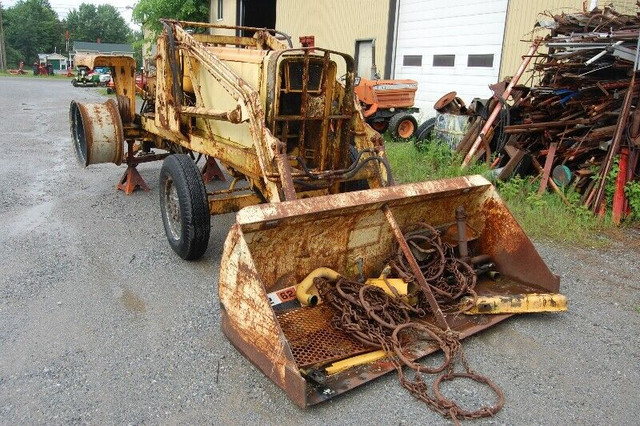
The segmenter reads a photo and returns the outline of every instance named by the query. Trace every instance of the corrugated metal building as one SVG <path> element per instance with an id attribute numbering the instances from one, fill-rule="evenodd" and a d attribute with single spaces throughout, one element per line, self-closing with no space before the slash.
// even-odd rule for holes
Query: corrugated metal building
<path id="1" fill-rule="evenodd" d="M 393 16 L 395 12 L 395 1 L 385 0 L 321 0 L 315 1 L 277 0 L 276 28 L 291 34 L 295 43 L 301 35 L 314 35 L 316 45 L 351 54 L 356 61 L 359 76 L 372 77 L 371 68 L 373 64 L 381 77 L 389 76 L 391 72 L 393 37 Z"/>
<path id="2" fill-rule="evenodd" d="M 487 86 L 515 73 L 533 35 L 546 35 L 542 29 L 532 33 L 535 23 L 546 14 L 552 15 L 581 11 L 585 7 L 613 5 L 619 12 L 634 13 L 638 10 L 634 0 L 450 0 L 320 0 L 310 1 L 288 0 L 211 0 L 211 22 L 227 25 L 240 25 L 275 28 L 291 35 L 294 46 L 299 46 L 299 36 L 313 35 L 317 46 L 345 52 L 354 56 L 359 75 L 369 77 L 376 71 L 383 78 L 409 78 L 419 81 L 416 104 L 421 110 L 422 119 L 434 115 L 433 103 L 444 94 L 454 89 L 466 103 L 476 97 L 489 97 L 491 93 Z"/>
<path id="3" fill-rule="evenodd" d="M 299 36 L 313 35 L 317 46 L 339 51 L 353 55 L 361 75 L 371 76 L 371 69 L 374 62 L 378 74 L 382 77 L 390 75 L 392 62 L 393 32 L 394 19 L 397 0 L 324 0 L 310 1 L 288 0 L 212 0 L 210 4 L 210 22 L 218 24 L 274 28 L 290 35 L 294 46 L 300 46 Z M 234 33 L 229 30 L 216 30 L 217 33 Z"/>
<path id="4" fill-rule="evenodd" d="M 534 26 L 539 19 L 549 19 L 553 16 L 564 13 L 568 14 L 582 11 L 585 5 L 590 8 L 596 5 L 600 8 L 611 5 L 620 13 L 635 14 L 638 10 L 635 0 L 601 0 L 597 1 L 589 0 L 540 0 L 533 1 L 521 0 L 509 0 L 508 5 L 505 33 L 502 54 L 502 61 L 500 69 L 500 79 L 514 74 L 521 62 L 521 56 L 526 53 L 530 45 L 529 40 L 534 36 L 544 36 L 549 33 L 541 28 L 533 32 Z"/>

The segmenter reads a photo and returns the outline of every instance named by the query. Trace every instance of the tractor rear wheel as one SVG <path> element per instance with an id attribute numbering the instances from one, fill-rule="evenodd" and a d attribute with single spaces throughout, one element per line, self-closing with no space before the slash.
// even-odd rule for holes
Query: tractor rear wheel
<path id="1" fill-rule="evenodd" d="M 201 257 L 207 249 L 210 233 L 210 214 L 206 189 L 198 168 L 189 156 L 184 154 L 175 154 L 165 158 L 160 174 L 160 204 L 165 232 L 170 246 L 183 260 L 195 260 Z"/>
<path id="2" fill-rule="evenodd" d="M 417 121 L 411 114 L 400 112 L 391 117 L 389 121 L 389 131 L 393 137 L 402 141 L 406 141 L 413 137 L 415 133 L 417 126 Z"/>

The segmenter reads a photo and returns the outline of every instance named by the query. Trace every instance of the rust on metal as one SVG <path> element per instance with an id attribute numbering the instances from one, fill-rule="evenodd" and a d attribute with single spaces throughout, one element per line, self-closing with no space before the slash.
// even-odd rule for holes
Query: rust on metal
<path id="1" fill-rule="evenodd" d="M 410 266 L 415 278 L 419 283 L 424 294 L 427 298 L 431 311 L 434 315 L 438 326 L 442 329 L 448 329 L 449 327 L 445 319 L 441 309 L 432 292 L 429 285 L 421 271 L 419 266 L 404 237 L 402 231 L 398 225 L 392 212 L 388 205 L 384 204 L 382 208 L 391 228 L 391 230 Z"/>
<path id="2" fill-rule="evenodd" d="M 296 310 L 287 311 L 277 314 L 278 321 L 287 339 L 298 368 L 305 368 L 328 363 L 362 353 L 367 352 L 369 349 L 345 333 L 332 327 L 331 320 L 335 311 L 328 305 L 324 304 L 317 306 L 304 308 Z"/>
<path id="3" fill-rule="evenodd" d="M 71 133 L 77 157 L 84 167 L 92 164 L 109 163 L 121 164 L 123 157 L 124 136 L 123 126 L 117 104 L 112 98 L 101 104 L 82 104 L 72 100 L 70 107 L 70 121 Z"/>
<path id="4" fill-rule="evenodd" d="M 385 358 L 369 364 L 354 367 L 326 378 L 321 384 L 308 377 L 294 354 L 306 345 L 301 333 L 296 334 L 283 316 L 267 304 L 239 309 L 235 301 L 257 293 L 266 299 L 266 294 L 283 289 L 292 282 L 300 282 L 310 272 L 320 267 L 329 265 L 341 274 L 353 277 L 370 277 L 379 276 L 397 241 L 382 208 L 388 204 L 400 230 L 428 216 L 431 223 L 444 229 L 456 226 L 455 213 L 458 206 L 463 206 L 467 217 L 466 223 L 478 233 L 470 245 L 470 254 L 482 253 L 480 264 L 490 259 L 502 277 L 498 282 L 485 275 L 478 279 L 475 290 L 480 296 L 557 292 L 559 279 L 549 271 L 531 243 L 502 202 L 489 182 L 478 176 L 465 177 L 347 193 L 248 207 L 238 212 L 235 224 L 226 242 L 219 285 L 221 302 L 227 319 L 223 329 L 237 348 L 255 339 L 251 331 L 245 341 L 244 330 L 274 314 L 279 332 L 272 336 L 283 345 L 276 365 L 287 364 L 289 379 L 273 378 L 273 367 L 265 364 L 266 355 L 274 352 L 252 344 L 252 350 L 239 350 L 285 390 L 290 398 L 302 406 L 319 403 L 394 370 L 395 366 Z M 489 318 L 482 315 L 452 315 L 443 313 L 447 326 L 464 338 L 506 319 L 509 315 L 496 315 Z M 439 349 L 427 341 L 411 347 L 407 359 L 416 360 Z M 239 268 L 240 257 L 251 260 L 249 269 Z M 436 317 L 429 313 L 423 321 L 433 324 L 437 323 Z"/>

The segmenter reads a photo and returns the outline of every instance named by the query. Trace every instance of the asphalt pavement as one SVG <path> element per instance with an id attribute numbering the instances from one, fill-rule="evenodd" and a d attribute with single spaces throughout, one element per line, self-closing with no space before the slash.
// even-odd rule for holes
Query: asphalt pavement
<path id="1" fill-rule="evenodd" d="M 187 263 L 176 256 L 165 240 L 158 201 L 159 162 L 138 167 L 152 190 L 127 196 L 114 188 L 125 168 L 107 164 L 82 169 L 76 161 L 69 135 L 68 111 L 69 101 L 100 102 L 106 98 L 95 88 L 73 88 L 68 80 L 0 76 L 0 424 L 240 424 L 281 425 L 386 424 L 450 424 L 413 398 L 401 386 L 393 373 L 308 410 L 299 409 L 228 342 L 221 331 L 217 287 L 221 249 L 234 215 L 213 217 L 209 249 L 201 260 Z M 636 425 L 640 416 L 640 256 L 640 231 L 627 228 L 607 250 L 569 247 L 536 240 L 536 246 L 553 272 L 561 276 L 561 291 L 569 297 L 569 313 L 516 316 L 462 342 L 472 367 L 498 384 L 505 394 L 505 408 L 494 418 L 476 421 L 472 424 L 540 425 L 545 424 Z M 471 401 L 482 396 L 482 390 L 463 382 L 454 393 Z"/>

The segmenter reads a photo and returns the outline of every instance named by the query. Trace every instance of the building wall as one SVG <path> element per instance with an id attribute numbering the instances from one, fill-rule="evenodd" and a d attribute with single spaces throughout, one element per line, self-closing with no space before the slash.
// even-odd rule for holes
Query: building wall
<path id="1" fill-rule="evenodd" d="M 513 75 L 521 64 L 522 58 L 528 51 L 531 45 L 530 39 L 536 36 L 545 37 L 549 31 L 538 28 L 534 31 L 534 25 L 541 19 L 551 19 L 552 16 L 564 13 L 573 13 L 582 11 L 583 5 L 583 0 L 538 0 L 534 1 L 520 0 L 509 0 L 503 48 L 502 61 L 500 71 L 500 79 Z M 524 83 L 530 74 L 526 72 L 520 81 Z"/>
<path id="2" fill-rule="evenodd" d="M 291 35 L 294 46 L 299 46 L 299 36 L 310 35 L 315 36 L 315 45 L 321 47 L 343 52 L 355 56 L 356 39 L 375 39 L 375 58 L 378 74 L 384 75 L 386 56 L 389 13 L 390 3 L 396 3 L 389 0 L 317 0 L 311 1 L 289 0 L 277 0 L 276 23 L 276 29 Z"/>
<path id="3" fill-rule="evenodd" d="M 534 26 L 539 19 L 551 19 L 552 16 L 564 13 L 568 14 L 583 11 L 584 0 L 538 0 L 534 1 L 524 0 L 509 0 L 501 66 L 500 73 L 500 79 L 514 74 L 522 61 L 522 55 L 526 54 L 531 44 L 532 36 L 545 37 L 549 32 L 539 28 L 534 31 Z M 612 4 L 615 10 L 621 13 L 634 14 L 640 10 L 636 5 L 636 0 L 598 0 L 596 5 L 600 8 Z M 520 81 L 525 82 L 530 73 L 526 73 Z M 592 3 L 592 0 L 586 0 L 586 7 L 589 8 Z"/>
<path id="4" fill-rule="evenodd" d="M 210 0 L 210 22 L 215 24 L 232 26 L 236 25 L 236 20 L 237 0 L 222 0 L 223 14 L 221 21 L 218 18 L 218 0 Z M 216 29 L 212 29 L 211 34 L 235 35 L 234 30 Z"/>
<path id="5" fill-rule="evenodd" d="M 507 4 L 507 0 L 450 0 L 445 2 L 440 0 L 400 0 L 399 7 L 394 78 L 406 78 L 418 81 L 418 90 L 416 94 L 416 104 L 421 110 L 421 119 L 435 115 L 433 105 L 443 95 L 454 90 L 467 103 L 476 97 L 489 97 L 491 93 L 487 86 L 497 81 L 499 72 Z M 469 55 L 492 55 L 493 59 L 490 66 L 469 66 Z M 441 55 L 454 55 L 452 66 L 438 66 L 434 61 L 434 56 L 441 59 Z M 421 65 L 408 64 L 407 57 L 420 57 Z"/>
<path id="6" fill-rule="evenodd" d="M 608 5 L 612 4 L 614 9 L 619 13 L 635 15 L 640 10 L 636 4 L 636 0 L 598 0 L 598 7 L 601 8 Z"/>

